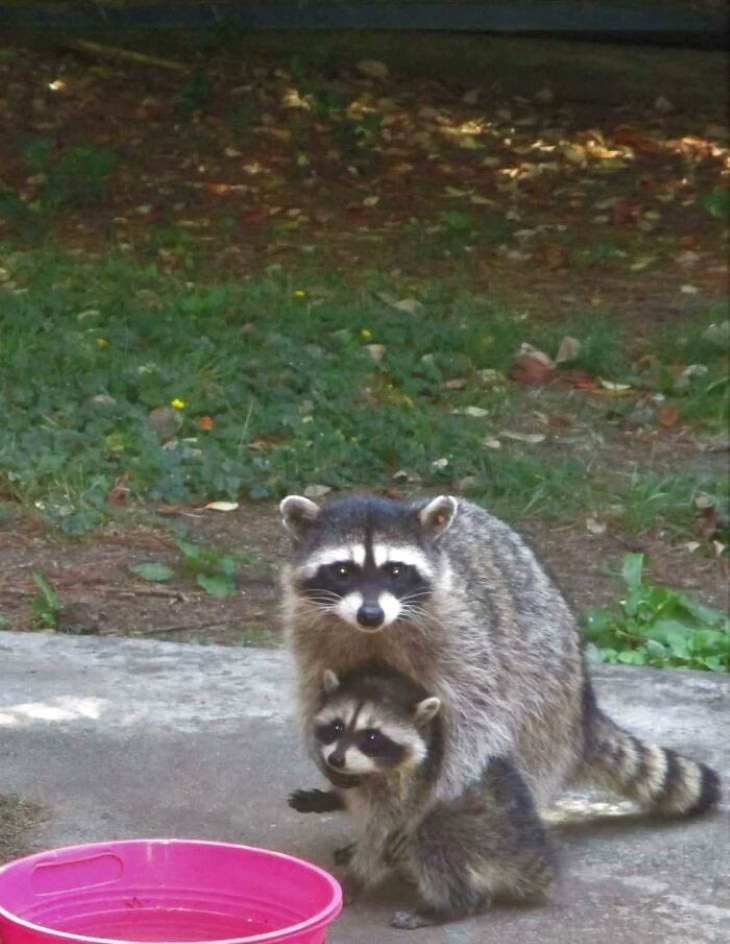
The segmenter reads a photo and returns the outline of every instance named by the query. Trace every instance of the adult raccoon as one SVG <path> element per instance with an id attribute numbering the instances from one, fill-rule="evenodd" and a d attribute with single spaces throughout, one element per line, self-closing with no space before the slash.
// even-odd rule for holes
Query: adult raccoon
<path id="1" fill-rule="evenodd" d="M 719 800 L 719 778 L 710 768 L 663 748 L 645 745 L 616 725 L 597 706 L 586 669 L 575 619 L 563 596 L 524 541 L 511 528 L 472 503 L 448 496 L 412 503 L 369 497 L 349 497 L 321 508 L 306 498 L 291 495 L 280 504 L 285 524 L 293 537 L 293 553 L 282 575 L 285 632 L 298 668 L 300 708 L 309 744 L 325 669 L 339 674 L 364 661 L 376 659 L 410 676 L 440 701 L 444 738 L 443 758 L 433 797 L 442 800 L 454 799 L 479 778 L 492 758 L 507 758 L 518 771 L 539 806 L 550 800 L 563 786 L 581 775 L 594 779 L 661 815 L 689 815 L 705 812 Z"/>

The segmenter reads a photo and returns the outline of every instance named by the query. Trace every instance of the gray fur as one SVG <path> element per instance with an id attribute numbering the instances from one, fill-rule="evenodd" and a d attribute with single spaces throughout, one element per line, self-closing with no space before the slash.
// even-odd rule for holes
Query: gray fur
<path id="1" fill-rule="evenodd" d="M 334 711 L 353 716 L 366 698 L 373 707 L 372 718 L 381 717 L 402 732 L 404 745 L 421 738 L 428 749 L 416 766 L 405 756 L 399 766 L 381 765 L 347 789 L 295 791 L 289 805 L 301 812 L 349 811 L 358 821 L 357 842 L 347 850 L 343 887 L 349 902 L 395 869 L 415 889 L 422 903 L 415 911 L 396 912 L 392 922 L 396 927 L 410 928 L 456 920 L 483 911 L 497 895 L 521 899 L 543 898 L 554 873 L 551 849 L 529 793 L 521 777 L 507 761 L 493 758 L 483 776 L 455 800 L 433 802 L 432 788 L 440 773 L 442 734 L 437 708 L 426 717 L 420 710 L 425 692 L 411 680 L 393 673 L 392 669 L 368 663 L 351 671 L 338 688 L 323 690 L 319 711 L 329 719 Z"/>
<path id="2" fill-rule="evenodd" d="M 405 673 L 441 700 L 444 729 L 444 759 L 432 791 L 435 801 L 457 799 L 480 777 L 492 758 L 509 757 L 538 805 L 548 802 L 570 781 L 583 774 L 641 802 L 647 809 L 674 814 L 701 812 L 716 804 L 720 792 L 716 774 L 699 764 L 666 753 L 666 777 L 662 777 L 662 749 L 640 748 L 644 762 L 624 770 L 635 741 L 601 713 L 595 705 L 572 610 L 525 542 L 508 526 L 472 503 L 449 497 L 413 503 L 362 497 L 340 500 L 316 512 L 312 502 L 291 497 L 281 504 L 285 520 L 294 537 L 292 557 L 282 574 L 285 633 L 297 665 L 299 702 L 307 733 L 317 706 L 323 670 L 330 667 L 338 674 L 363 661 L 377 659 Z M 428 591 L 391 623 L 379 631 L 361 632 L 332 613 L 328 607 L 306 598 L 299 573 L 320 550 L 369 540 L 411 546 L 425 555 L 432 572 Z"/>

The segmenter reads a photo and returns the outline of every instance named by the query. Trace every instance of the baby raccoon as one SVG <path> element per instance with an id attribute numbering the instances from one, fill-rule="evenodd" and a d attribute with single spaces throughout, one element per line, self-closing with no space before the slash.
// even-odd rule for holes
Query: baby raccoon
<path id="1" fill-rule="evenodd" d="M 689 815 L 708 811 L 719 799 L 719 779 L 711 769 L 663 748 L 645 745 L 611 721 L 597 706 L 585 667 L 575 619 L 563 596 L 524 541 L 512 529 L 473 503 L 447 496 L 412 503 L 368 497 L 349 497 L 321 507 L 304 497 L 290 496 L 281 503 L 284 522 L 293 537 L 293 554 L 282 575 L 285 631 L 297 664 L 300 704 L 309 743 L 319 702 L 323 672 L 327 667 L 340 675 L 359 663 L 376 658 L 418 681 L 428 693 L 440 699 L 443 755 L 432 790 L 440 800 L 458 799 L 499 758 L 509 758 L 538 805 L 546 803 L 565 785 L 582 774 L 611 787 L 656 814 Z"/>
<path id="2" fill-rule="evenodd" d="M 494 895 L 504 894 L 520 898 L 542 897 L 553 875 L 552 854 L 529 793 L 517 771 L 504 759 L 492 759 L 482 777 L 454 800 L 430 802 L 440 766 L 442 739 L 439 699 L 390 667 L 368 662 L 338 678 L 329 669 L 324 673 L 322 694 L 314 722 L 315 751 L 321 768 L 335 790 L 299 790 L 292 794 L 288 803 L 299 812 L 349 811 L 359 820 L 357 842 L 336 854 L 340 864 L 348 864 L 342 880 L 348 902 L 394 869 L 416 889 L 422 904 L 417 910 L 395 912 L 391 924 L 402 929 L 457 920 L 485 910 Z"/>

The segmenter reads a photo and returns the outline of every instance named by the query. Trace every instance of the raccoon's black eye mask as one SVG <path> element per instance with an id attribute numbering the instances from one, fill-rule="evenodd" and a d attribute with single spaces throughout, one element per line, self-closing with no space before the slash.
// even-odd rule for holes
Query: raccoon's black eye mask
<path id="1" fill-rule="evenodd" d="M 335 719 L 334 721 L 317 725 L 315 729 L 315 737 L 323 744 L 329 744 L 341 737 L 345 730 L 345 726 L 343 720 Z"/>
<path id="2" fill-rule="evenodd" d="M 401 586 L 419 581 L 419 576 L 414 566 L 398 562 L 388 562 L 369 575 L 367 573 L 370 568 L 363 568 L 351 561 L 342 561 L 322 566 L 318 574 L 319 582 L 323 576 L 327 582 L 339 587 L 346 587 L 365 575 L 371 576 L 376 574 L 391 584 Z"/>
<path id="3" fill-rule="evenodd" d="M 359 573 L 360 569 L 357 565 L 351 562 L 336 562 L 323 568 L 330 580 L 336 583 L 347 584 Z"/>

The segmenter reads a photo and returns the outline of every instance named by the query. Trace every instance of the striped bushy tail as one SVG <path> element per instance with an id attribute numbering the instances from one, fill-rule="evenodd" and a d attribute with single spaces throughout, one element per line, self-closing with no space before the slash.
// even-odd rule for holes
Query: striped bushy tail
<path id="1" fill-rule="evenodd" d="M 598 710 L 592 719 L 590 743 L 586 764 L 587 773 L 595 782 L 629 798 L 649 812 L 666 816 L 689 816 L 702 814 L 716 805 L 720 798 L 720 781 L 716 772 L 705 765 L 678 754 L 672 750 L 642 743 L 639 739 L 623 730 Z"/>

